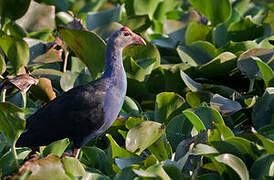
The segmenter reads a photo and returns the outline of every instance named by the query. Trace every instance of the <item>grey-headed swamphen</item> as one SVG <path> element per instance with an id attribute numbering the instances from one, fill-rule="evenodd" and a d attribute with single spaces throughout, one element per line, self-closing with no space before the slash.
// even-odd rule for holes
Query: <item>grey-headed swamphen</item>
<path id="1" fill-rule="evenodd" d="M 36 147 L 50 144 L 51 142 L 65 138 L 69 138 L 75 145 L 74 156 L 77 157 L 81 146 L 85 144 L 91 139 L 107 130 L 115 120 L 122 107 L 127 87 L 127 83 L 126 74 L 123 66 L 122 57 L 122 49 L 131 44 L 139 44 L 146 45 L 145 41 L 139 36 L 126 27 L 122 27 L 122 28 L 114 32 L 108 40 L 106 49 L 105 70 L 103 75 L 98 79 L 89 83 L 76 87 L 68 91 L 57 97 L 28 118 L 26 125 L 26 129 L 21 135 L 16 143 L 16 147 Z"/>

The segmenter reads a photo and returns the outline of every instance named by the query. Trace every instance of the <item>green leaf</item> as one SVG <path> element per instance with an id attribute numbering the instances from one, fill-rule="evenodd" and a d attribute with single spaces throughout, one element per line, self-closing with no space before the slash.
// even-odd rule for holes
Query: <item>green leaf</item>
<path id="1" fill-rule="evenodd" d="M 186 73 L 181 70 L 180 73 L 182 79 L 188 88 L 193 92 L 201 91 L 203 88 L 202 89 L 202 84 L 200 83 L 198 83 L 191 79 Z"/>
<path id="2" fill-rule="evenodd" d="M 138 176 L 132 171 L 132 167 L 127 167 L 129 168 L 125 168 L 120 171 L 120 172 L 115 175 L 114 180 L 123 180 L 130 179 L 134 179 L 134 177 Z"/>
<path id="3" fill-rule="evenodd" d="M 68 146 L 70 142 L 69 139 L 65 138 L 65 139 L 60 140 L 50 143 L 52 144 L 47 145 L 43 151 L 43 157 L 45 157 L 49 155 L 49 154 L 53 154 L 59 156 L 57 157 L 61 157 L 64 152 Z"/>
<path id="4" fill-rule="evenodd" d="M 145 121 L 146 120 L 140 119 L 142 118 L 129 117 L 126 122 L 125 127 L 128 129 L 130 129 L 141 123 Z"/>
<path id="5" fill-rule="evenodd" d="M 203 123 L 197 115 L 193 112 L 189 110 L 184 110 L 183 113 L 187 118 L 193 125 L 198 132 L 200 133 L 204 130 L 206 130 L 206 128 Z"/>
<path id="6" fill-rule="evenodd" d="M 274 93 L 268 94 L 269 93 L 265 93 L 263 96 L 257 99 L 255 104 L 252 110 L 252 123 L 253 123 L 255 128 L 258 129 L 269 124 L 273 124 L 274 106 Z"/>
<path id="7" fill-rule="evenodd" d="M 68 45 L 73 51 L 88 68 L 92 75 L 94 79 L 98 76 L 98 74 L 102 72 L 104 67 L 105 51 L 105 44 L 103 40 L 98 36 L 95 34 L 91 32 L 80 30 L 75 30 L 69 29 L 61 28 L 57 31 L 61 37 Z M 90 47 L 92 47 L 92 50 L 90 50 Z"/>
<path id="8" fill-rule="evenodd" d="M 233 70 L 237 67 L 237 56 L 232 53 L 228 52 L 224 52 L 222 53 L 207 63 L 199 67 L 199 73 L 204 77 L 219 79 L 224 78 L 222 77 L 226 76 Z"/>
<path id="9" fill-rule="evenodd" d="M 128 16 L 135 15 L 150 15 L 148 16 L 152 19 L 154 13 L 156 9 L 159 2 L 159 0 L 126 0 L 126 9 Z"/>
<path id="10" fill-rule="evenodd" d="M 185 44 L 187 45 L 191 45 L 193 42 L 198 41 L 203 41 L 210 40 L 210 36 L 211 28 L 208 26 L 202 24 L 198 24 L 198 23 L 193 22 L 188 25 L 188 26 L 185 33 Z"/>
<path id="11" fill-rule="evenodd" d="M 49 175 L 51 179 L 65 180 L 70 179 L 66 174 L 64 170 L 63 165 L 61 161 L 58 156 L 52 155 L 50 155 L 45 158 L 40 159 L 32 161 L 27 163 L 21 167 L 19 173 L 21 172 L 25 172 L 29 171 L 33 172 L 26 178 L 31 179 L 48 179 Z"/>
<path id="12" fill-rule="evenodd" d="M 151 22 L 148 16 L 149 15 L 144 15 L 140 16 L 132 16 L 128 17 L 125 19 L 121 21 L 121 25 L 122 24 L 127 27 L 128 27 L 133 31 L 139 33 L 143 32 L 144 31 L 150 27 L 151 26 Z"/>
<path id="13" fill-rule="evenodd" d="M 169 123 L 167 124 L 166 133 L 167 138 L 171 145 L 173 150 L 177 150 L 176 149 L 179 143 L 183 140 L 191 137 L 192 126 L 191 122 L 187 119 L 185 115 L 181 114 L 180 114 L 171 119 Z"/>
<path id="14" fill-rule="evenodd" d="M 31 0 L 4 0 L 0 2 L 0 16 L 4 17 L 2 18 L 7 17 L 11 19 L 11 20 L 15 20 L 21 17 L 25 14 L 29 7 Z"/>
<path id="15" fill-rule="evenodd" d="M 274 173 L 273 175 L 274 168 L 273 166 L 274 158 L 274 154 L 265 154 L 259 158 L 253 163 L 251 168 L 250 171 L 250 177 L 254 179 L 262 180 L 266 178 L 263 177 L 268 176 L 273 177 Z"/>
<path id="16" fill-rule="evenodd" d="M 83 180 L 110 180 L 110 178 L 101 174 L 97 173 L 86 173 L 86 175 L 82 178 L 80 179 Z"/>
<path id="17" fill-rule="evenodd" d="M 19 68 L 23 66 L 27 66 L 27 65 L 29 61 L 29 49 L 27 44 L 24 40 L 20 39 L 7 35 L 3 34 L 0 38 L 0 46 L 3 51 L 9 60 L 10 60 L 13 67 L 16 72 L 18 72 Z"/>
<path id="18" fill-rule="evenodd" d="M 244 52 L 248 50 L 254 49 L 258 47 L 257 43 L 253 41 L 247 41 L 237 42 L 229 41 L 226 45 L 225 47 L 220 49 L 222 53 L 223 52 L 228 51 L 238 56 L 242 54 Z"/>
<path id="19" fill-rule="evenodd" d="M 217 51 L 215 47 L 210 43 L 206 41 L 197 41 L 188 46 L 183 46 L 179 45 L 176 49 L 182 61 L 183 62 L 187 63 L 192 66 L 197 66 L 202 65 L 208 62 L 214 58 L 217 54 Z"/>
<path id="20" fill-rule="evenodd" d="M 240 103 L 236 101 L 233 101 L 218 94 L 216 94 L 211 98 L 210 102 L 210 106 L 216 109 L 222 114 L 228 114 L 236 112 L 242 109 L 242 107 Z"/>
<path id="21" fill-rule="evenodd" d="M 134 157 L 135 155 L 129 151 L 126 150 L 121 147 L 115 142 L 113 138 L 110 134 L 106 134 L 106 135 L 109 140 L 111 144 L 112 152 L 112 158 L 118 157 L 119 158 L 127 158 Z"/>
<path id="22" fill-rule="evenodd" d="M 165 0 L 161 2 L 160 2 L 157 7 L 154 13 L 153 17 L 158 21 L 163 23 L 165 19 L 166 13 L 170 11 L 175 9 L 176 7 L 180 6 L 182 2 L 179 0 Z"/>
<path id="23" fill-rule="evenodd" d="M 25 123 L 23 110 L 14 105 L 10 103 L 6 103 L 0 102 L 0 131 L 2 132 L 9 143 L 11 145 L 16 142 L 16 141 L 25 128 Z"/>
<path id="24" fill-rule="evenodd" d="M 117 22 L 121 19 L 120 18 L 122 11 L 122 7 L 120 6 L 118 6 L 114 8 L 109 10 L 103 11 L 101 11 L 97 13 L 88 13 L 86 17 L 86 24 L 88 29 L 90 30 L 94 30 L 95 28 L 109 24 L 112 22 Z"/>
<path id="25" fill-rule="evenodd" d="M 140 165 L 141 163 L 144 159 L 145 158 L 137 157 L 134 157 L 130 158 L 115 158 L 115 162 L 120 169 L 123 169 L 130 166 L 135 165 Z"/>
<path id="26" fill-rule="evenodd" d="M 223 163 L 227 165 L 233 169 L 238 174 L 241 179 L 242 180 L 249 180 L 249 173 L 247 168 L 244 162 L 239 158 L 231 154 L 222 154 L 220 155 L 215 157 L 215 158 L 218 162 Z"/>
<path id="27" fill-rule="evenodd" d="M 254 58 L 254 59 L 256 62 L 259 68 L 261 73 L 266 86 L 266 87 L 270 87 L 272 86 L 273 88 L 274 84 L 274 73 L 272 69 L 264 62 L 262 61 L 258 58 Z M 273 52 L 274 54 L 274 51 Z"/>
<path id="28" fill-rule="evenodd" d="M 190 0 L 190 2 L 193 6 L 195 8 L 211 21 L 212 25 L 215 26 L 226 21 L 231 15 L 232 9 L 231 4 L 229 0 L 202 0 L 204 1 L 196 0 Z M 216 6 L 217 5 L 219 6 Z"/>
<path id="29" fill-rule="evenodd" d="M 130 151 L 130 152 L 134 152 L 138 154 L 139 154 L 144 150 L 150 146 L 157 140 L 160 138 L 163 133 L 164 133 L 165 129 L 163 125 L 157 122 L 149 121 L 144 121 L 133 128 L 129 130 L 129 131 L 126 138 L 126 149 Z"/>
<path id="30" fill-rule="evenodd" d="M 257 57 L 268 64 L 270 64 L 272 59 L 274 55 L 274 50 L 270 49 L 251 49 L 253 50 L 249 50 L 242 54 L 241 55 L 238 59 L 237 65 L 240 71 L 246 74 L 247 76 L 250 80 L 255 78 L 256 75 L 259 71 L 259 69 L 256 63 L 256 61 L 254 61 L 252 57 Z M 274 65 L 272 65 L 273 66 L 274 68 Z"/>
<path id="31" fill-rule="evenodd" d="M 2 55 L 1 53 L 0 55 L 0 75 L 4 73 L 6 70 L 6 64 L 3 56 Z"/>
<path id="32" fill-rule="evenodd" d="M 149 147 L 148 148 L 151 153 L 159 160 L 157 161 L 163 161 L 169 159 L 171 159 L 172 153 L 172 149 L 165 135 L 162 135 L 160 138 Z"/>
<path id="33" fill-rule="evenodd" d="M 138 117 L 140 113 L 139 108 L 135 101 L 131 98 L 127 96 L 125 96 L 123 106 L 121 112 L 124 114 L 122 115 L 127 114 L 125 115 L 129 117 L 132 116 Z"/>
<path id="34" fill-rule="evenodd" d="M 81 148 L 81 150 L 83 153 L 82 157 L 81 158 L 81 162 L 82 162 L 89 167 L 98 169 L 103 172 L 105 172 L 107 169 L 109 165 L 110 167 L 110 162 L 106 161 L 108 160 L 106 155 L 104 151 L 96 147 L 93 147 L 85 146 Z"/>
<path id="35" fill-rule="evenodd" d="M 182 97 L 177 94 L 173 92 L 164 92 L 162 93 L 161 93 L 156 96 L 155 107 L 154 116 L 155 114 L 155 120 L 159 122 L 167 124 L 171 119 L 185 108 L 185 101 Z"/>
<path id="36" fill-rule="evenodd" d="M 192 148 L 191 153 L 193 155 L 200 155 L 215 154 L 219 154 L 219 152 L 214 148 L 206 144 L 202 144 L 200 143 L 196 145 Z"/>
<path id="37" fill-rule="evenodd" d="M 55 28 L 55 7 L 53 6 L 49 6 L 37 3 L 38 2 L 32 1 L 28 10 L 26 14 L 21 18 L 16 21 L 16 22 L 28 32 L 35 32 L 42 31 L 42 30 L 50 28 L 53 29 Z"/>
<path id="38" fill-rule="evenodd" d="M 6 23 L 5 30 L 6 28 L 9 32 L 11 36 L 18 38 L 22 38 L 27 36 L 27 33 L 23 28 L 13 21 L 9 22 L 7 25 Z"/>
<path id="39" fill-rule="evenodd" d="M 263 36 L 264 32 L 264 27 L 260 25 L 258 25 L 253 22 L 248 18 L 244 18 L 239 21 L 240 22 L 235 22 L 231 24 L 228 28 L 228 39 L 238 42 L 243 41 L 252 40 L 260 37 Z"/>
<path id="40" fill-rule="evenodd" d="M 133 169 L 134 172 L 138 175 L 142 177 L 149 177 L 147 178 L 155 177 L 153 178 L 157 177 L 161 179 L 164 179 L 169 180 L 170 178 L 167 174 L 163 168 L 161 164 L 156 164 L 151 166 L 145 170 L 139 169 L 141 170 L 137 170 Z"/>
<path id="41" fill-rule="evenodd" d="M 61 161 L 63 165 L 63 167 L 66 173 L 68 173 L 74 176 L 74 177 L 78 177 L 83 176 L 86 174 L 85 171 L 84 167 L 83 167 L 78 159 L 71 157 L 65 157 L 61 159 Z"/>
<path id="42" fill-rule="evenodd" d="M 272 141 L 272 140 L 265 137 L 261 135 L 256 133 L 255 135 L 260 139 L 264 147 L 268 153 L 273 154 L 274 154 L 274 141 Z"/>

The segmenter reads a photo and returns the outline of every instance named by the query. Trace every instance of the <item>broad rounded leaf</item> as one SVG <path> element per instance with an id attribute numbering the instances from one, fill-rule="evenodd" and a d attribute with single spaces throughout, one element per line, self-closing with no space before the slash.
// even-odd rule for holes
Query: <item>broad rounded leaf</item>
<path id="1" fill-rule="evenodd" d="M 210 20 L 213 26 L 216 26 L 217 24 L 225 22 L 231 15 L 232 9 L 230 1 L 228 0 L 190 0 L 190 3 L 200 12 Z M 217 7 L 218 5 L 218 9 Z"/>
<path id="2" fill-rule="evenodd" d="M 89 30 L 93 30 L 98 27 L 107 25 L 111 23 L 112 22 L 117 22 L 121 19 L 120 18 L 122 11 L 122 7 L 120 6 L 118 6 L 114 8 L 109 10 L 102 11 L 95 13 L 91 13 L 87 14 L 86 19 L 86 23 L 87 27 Z"/>
<path id="3" fill-rule="evenodd" d="M 5 17 L 7 17 L 13 20 L 15 20 L 23 16 L 27 11 L 29 7 L 31 0 L 2 0 L 0 3 L 0 16 Z"/>
<path id="4" fill-rule="evenodd" d="M 83 176 L 86 174 L 85 171 L 84 167 L 83 167 L 78 159 L 71 157 L 65 157 L 61 159 L 61 161 L 63 165 L 65 172 L 66 172 L 73 175 L 74 177 L 78 177 Z"/>
<path id="5" fill-rule="evenodd" d="M 144 121 L 133 128 L 129 130 L 129 131 L 126 138 L 126 149 L 132 152 L 139 154 L 145 149 L 151 145 L 159 138 L 160 138 L 163 133 L 164 133 L 165 129 L 163 125 L 159 123 L 151 121 Z"/>
<path id="6" fill-rule="evenodd" d="M 3 51 L 9 60 L 10 60 L 13 67 L 16 72 L 18 72 L 20 67 L 24 66 L 28 66 L 27 65 L 29 61 L 29 48 L 27 44 L 24 40 L 20 39 L 7 35 L 3 34 L 0 38 L 0 47 Z"/>
<path id="7" fill-rule="evenodd" d="M 204 130 L 206 130 L 206 128 L 204 124 L 197 115 L 193 112 L 189 110 L 184 110 L 183 113 L 187 118 L 193 125 L 195 128 L 199 133 L 203 131 Z"/>
<path id="8" fill-rule="evenodd" d="M 265 63 L 258 58 L 257 58 L 253 60 L 257 61 L 256 62 L 262 75 L 263 79 L 265 83 L 266 87 L 273 86 L 274 86 L 274 73 L 272 69 Z"/>
<path id="9" fill-rule="evenodd" d="M 249 180 L 249 173 L 247 168 L 244 162 L 239 158 L 231 154 L 222 154 L 220 155 L 215 157 L 215 158 L 218 162 L 223 163 L 229 166 L 240 176 L 241 180 Z"/>
<path id="10" fill-rule="evenodd" d="M 261 180 L 265 179 L 264 178 L 264 176 L 268 176 L 273 177 L 274 168 L 273 163 L 274 165 L 274 154 L 265 154 L 256 160 L 253 164 L 250 170 L 250 174 L 251 178 Z"/>
<path id="11" fill-rule="evenodd" d="M 52 144 L 47 145 L 43 151 L 43 157 L 45 157 L 49 155 L 49 154 L 53 154 L 59 156 L 57 157 L 61 157 L 64 152 L 68 146 L 70 142 L 68 138 L 60 140 L 50 143 Z"/>
<path id="12" fill-rule="evenodd" d="M 233 101 L 218 94 L 216 94 L 211 98 L 210 102 L 210 106 L 215 108 L 222 114 L 229 114 L 235 112 L 236 112 L 242 109 L 242 108 L 241 104 L 236 101 Z"/>
<path id="13" fill-rule="evenodd" d="M 10 144 L 11 146 L 16 141 L 25 128 L 25 123 L 23 110 L 14 105 L 10 103 L 8 103 L 0 102 L 0 129 L 1 133 L 3 133 L 5 137 Z"/>
<path id="14" fill-rule="evenodd" d="M 32 87 L 30 90 L 34 96 L 43 102 L 46 103 L 52 100 L 56 97 L 55 92 L 54 93 L 53 88 L 50 79 L 41 77 L 41 78 L 38 79 L 39 81 L 37 85 Z"/>
<path id="15" fill-rule="evenodd" d="M 162 123 L 163 122 L 167 124 L 172 117 L 173 119 L 173 117 L 178 114 L 174 114 L 177 112 L 178 113 L 182 110 L 183 110 L 185 105 L 185 101 L 182 97 L 177 94 L 173 92 L 165 92 L 161 93 L 156 96 L 155 109 L 154 113 L 155 117 L 155 120 Z"/>
<path id="16" fill-rule="evenodd" d="M 55 28 L 55 7 L 53 6 L 49 6 L 37 3 L 38 2 L 33 1 L 32 0 L 29 8 L 27 12 L 23 17 L 16 21 L 17 23 L 27 31 L 30 32 L 35 32 L 43 30 L 49 28 Z"/>
<path id="17" fill-rule="evenodd" d="M 188 26 L 185 33 L 185 44 L 187 45 L 191 45 L 193 42 L 198 41 L 203 41 L 209 40 L 211 28 L 208 26 L 202 24 L 198 24 L 198 23 L 193 22 L 188 25 Z"/>
<path id="18" fill-rule="evenodd" d="M 105 63 L 105 44 L 104 42 L 99 36 L 92 32 L 80 30 L 77 30 L 61 28 L 58 31 L 60 36 L 80 59 L 88 68 L 94 78 L 95 78 L 103 71 Z"/>

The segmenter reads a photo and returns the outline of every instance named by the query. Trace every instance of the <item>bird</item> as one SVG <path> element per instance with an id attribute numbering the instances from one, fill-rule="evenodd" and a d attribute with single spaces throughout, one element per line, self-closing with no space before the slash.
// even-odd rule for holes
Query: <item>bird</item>
<path id="1" fill-rule="evenodd" d="M 113 32 L 107 42 L 106 48 L 105 65 L 104 72 L 100 78 L 80 86 L 75 87 L 64 93 L 58 96 L 26 119 L 26 128 L 20 136 L 16 143 L 16 147 L 27 147 L 36 148 L 40 146 L 44 146 L 61 139 L 68 138 L 73 142 L 74 149 L 73 156 L 77 158 L 81 147 L 93 138 L 101 134 L 108 129 L 117 117 L 122 107 L 127 88 L 127 79 L 123 64 L 122 56 L 123 48 L 131 44 L 142 45 L 146 45 L 146 43 L 142 37 L 133 32 L 127 27 L 122 27 Z"/>

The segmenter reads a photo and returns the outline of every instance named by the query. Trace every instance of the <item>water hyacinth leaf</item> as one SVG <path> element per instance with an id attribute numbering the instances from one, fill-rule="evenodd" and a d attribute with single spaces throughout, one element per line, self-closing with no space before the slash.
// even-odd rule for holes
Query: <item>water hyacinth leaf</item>
<path id="1" fill-rule="evenodd" d="M 11 20 L 15 20 L 23 16 L 27 11 L 29 7 L 31 0 L 5 0 L 1 2 L 0 12 L 0 16 L 10 18 Z M 9 7 L 13 7 L 12 9 Z"/>
<path id="2" fill-rule="evenodd" d="M 266 86 L 267 87 L 269 87 L 274 86 L 274 73 L 272 69 L 265 63 L 258 58 L 254 57 L 253 59 L 255 60 L 258 66 L 261 73 Z"/>
<path id="3" fill-rule="evenodd" d="M 186 73 L 181 70 L 180 73 L 182 79 L 188 88 L 193 92 L 201 91 L 202 89 L 202 84 L 200 83 L 198 83 L 191 79 Z"/>
<path id="4" fill-rule="evenodd" d="M 202 1 L 198 0 L 190 0 L 190 2 L 194 8 L 195 8 L 211 21 L 211 24 L 214 26 L 219 25 L 217 24 L 222 23 L 224 22 L 230 17 L 232 12 L 232 8 L 231 4 L 229 0 L 206 0 Z M 216 6 L 218 3 L 218 8 L 216 8 Z"/>
<path id="5" fill-rule="evenodd" d="M 60 85 L 63 91 L 67 91 L 73 88 L 76 80 L 78 77 L 80 73 L 67 71 L 63 73 L 60 80 Z"/>
<path id="6" fill-rule="evenodd" d="M 178 7 L 183 3 L 179 0 L 167 0 L 160 2 L 157 7 L 154 13 L 153 17 L 158 21 L 163 23 L 165 19 L 166 13 L 167 13 L 172 10 L 176 9 L 176 7 Z"/>
<path id="7" fill-rule="evenodd" d="M 222 52 L 228 51 L 238 56 L 242 54 L 244 52 L 248 50 L 249 50 L 253 49 L 258 48 L 258 44 L 256 42 L 252 41 L 248 41 L 236 42 L 230 41 L 222 48 L 220 49 L 224 51 Z"/>
<path id="8" fill-rule="evenodd" d="M 128 129 L 130 129 L 141 123 L 145 121 L 146 120 L 140 119 L 142 118 L 129 117 L 126 122 L 125 127 Z"/>
<path id="9" fill-rule="evenodd" d="M 264 178 L 264 176 L 268 176 L 273 177 L 274 173 L 273 174 L 274 170 L 273 164 L 274 160 L 274 155 L 272 154 L 265 154 L 257 159 L 252 165 L 251 169 L 250 170 L 250 177 L 254 179 L 263 180 Z"/>
<path id="10" fill-rule="evenodd" d="M 86 175 L 80 179 L 83 180 L 110 180 L 110 178 L 101 174 L 97 173 L 92 173 L 86 172 Z"/>
<path id="11" fill-rule="evenodd" d="M 274 124 L 270 124 L 268 125 L 267 125 L 257 130 L 257 132 L 267 138 L 272 140 L 273 142 L 274 138 Z"/>
<path id="12" fill-rule="evenodd" d="M 221 78 L 224 76 L 228 75 L 231 71 L 237 67 L 237 56 L 232 53 L 228 52 L 224 52 L 222 53 L 207 63 L 199 67 L 199 71 L 204 77 L 213 78 Z"/>
<path id="13" fill-rule="evenodd" d="M 264 39 L 259 43 L 259 47 L 261 48 L 265 48 L 272 49 L 273 47 L 273 45 L 269 42 L 272 40 L 274 40 L 274 35 L 271 36 Z"/>
<path id="14" fill-rule="evenodd" d="M 193 108 L 197 107 L 198 106 L 202 104 L 200 103 L 206 102 L 206 103 L 210 102 L 211 97 L 212 99 L 213 94 L 211 92 L 207 91 L 199 91 L 197 92 L 187 92 L 186 97 L 186 102 Z"/>
<path id="15" fill-rule="evenodd" d="M 171 145 L 173 150 L 176 150 L 176 148 L 181 141 L 187 138 L 190 138 L 193 125 L 191 123 L 186 117 L 185 115 L 181 114 L 180 114 L 171 119 L 167 126 L 166 130 L 166 134 L 167 138 Z"/>
<path id="16" fill-rule="evenodd" d="M 122 11 L 122 6 L 118 6 L 114 8 L 109 10 L 102 11 L 95 13 L 88 13 L 86 19 L 86 23 L 88 30 L 93 30 L 98 27 L 106 25 L 112 22 L 117 22 L 121 19 L 120 18 Z"/>
<path id="17" fill-rule="evenodd" d="M 185 107 L 185 101 L 182 97 L 177 94 L 173 92 L 164 92 L 162 93 L 161 93 L 156 96 L 155 106 L 154 117 L 155 115 L 155 120 L 162 123 L 168 124 L 168 123 L 176 114 L 176 112 L 178 112 L 182 111 Z"/>
<path id="18" fill-rule="evenodd" d="M 109 140 L 111 144 L 112 152 L 112 158 L 118 157 L 119 158 L 128 158 L 136 156 L 135 154 L 131 153 L 131 152 L 124 149 L 118 145 L 110 134 L 106 134 L 106 135 Z"/>
<path id="19" fill-rule="evenodd" d="M 204 130 L 206 130 L 206 127 L 205 126 L 198 116 L 193 112 L 189 110 L 184 110 L 183 113 L 187 118 L 193 125 L 195 128 L 199 133 L 203 131 Z"/>
<path id="20" fill-rule="evenodd" d="M 125 19 L 121 21 L 121 25 L 122 24 L 127 27 L 128 27 L 133 31 L 139 33 L 143 32 L 144 31 L 150 27 L 151 23 L 150 19 L 149 19 L 148 15 L 144 15 L 140 16 L 132 16 L 128 17 Z"/>
<path id="21" fill-rule="evenodd" d="M 121 180 L 130 179 L 134 179 L 134 177 L 138 176 L 133 172 L 132 167 L 127 167 L 129 168 L 125 168 L 120 171 L 120 172 L 115 175 L 114 180 Z"/>
<path id="22" fill-rule="evenodd" d="M 188 46 L 185 46 L 179 45 L 176 49 L 182 61 L 183 62 L 187 63 L 192 66 L 197 66 L 202 65 L 208 62 L 213 59 L 216 55 L 216 48 L 210 43 L 206 41 L 197 41 Z"/>
<path id="23" fill-rule="evenodd" d="M 146 65 L 146 63 L 143 64 L 142 61 L 145 62 L 144 60 L 153 59 L 154 59 L 155 62 L 153 66 L 153 69 L 157 69 L 155 68 L 159 67 L 161 58 L 160 55 L 158 48 L 156 46 L 149 42 L 146 42 L 146 46 L 129 46 L 123 49 L 123 57 L 132 57 L 136 62 L 139 65 L 145 69 L 146 69 L 144 65 Z"/>
<path id="24" fill-rule="evenodd" d="M 269 154 L 274 154 L 274 141 L 272 141 L 272 140 L 265 137 L 261 135 L 256 133 L 255 135 L 260 139 L 264 147 Z"/>
<path id="25" fill-rule="evenodd" d="M 61 37 L 68 45 L 72 50 L 88 68 L 94 79 L 103 71 L 105 63 L 104 61 L 105 57 L 105 44 L 103 40 L 98 36 L 95 33 L 81 30 L 76 30 L 61 28 L 57 31 Z M 92 50 L 89 50 L 89 47 L 92 47 Z"/>
<path id="26" fill-rule="evenodd" d="M 78 159 L 71 157 L 63 157 L 61 160 L 61 161 L 63 165 L 63 167 L 66 173 L 68 173 L 74 176 L 75 177 L 80 177 L 85 175 L 86 174 L 85 171 L 84 167 L 83 167 Z"/>
<path id="27" fill-rule="evenodd" d="M 263 96 L 257 99 L 255 104 L 252 110 L 252 122 L 254 125 L 255 129 L 258 129 L 262 127 L 273 123 L 274 105 L 274 93 L 265 93 Z"/>
<path id="28" fill-rule="evenodd" d="M 0 75 L 4 73 L 6 70 L 6 63 L 3 56 L 2 55 L 1 53 L 0 55 Z"/>
<path id="29" fill-rule="evenodd" d="M 35 59 L 34 58 L 32 62 L 35 63 L 48 63 L 61 62 L 63 61 L 62 56 L 62 51 L 54 49 L 55 48 L 50 48 L 48 51 L 38 56 Z"/>
<path id="30" fill-rule="evenodd" d="M 55 29 L 55 7 L 53 6 L 49 6 L 40 4 L 32 0 L 29 8 L 26 14 L 21 18 L 16 21 L 16 22 L 28 32 L 36 32 L 49 28 Z"/>
<path id="31" fill-rule="evenodd" d="M 98 27 L 93 30 L 93 32 L 94 32 L 106 41 L 107 41 L 111 34 L 118 29 L 122 27 L 123 27 L 123 25 L 119 23 L 115 22 L 111 22 L 111 23 L 101 26 Z"/>
<path id="32" fill-rule="evenodd" d="M 66 139 L 59 140 L 52 143 L 46 146 L 44 150 L 43 151 L 43 157 L 45 157 L 49 155 L 49 154 L 53 154 L 59 157 L 61 157 L 64 152 L 68 146 L 70 142 L 69 139 L 66 138 Z"/>
<path id="33" fill-rule="evenodd" d="M 11 36 L 18 38 L 22 38 L 27 36 L 27 32 L 20 26 L 16 23 L 16 22 L 13 21 L 9 22 L 7 25 L 6 23 L 5 29 L 9 32 Z"/>
<path id="34" fill-rule="evenodd" d="M 0 102 L 0 122 L 1 120 L 0 126 L 0 130 L 3 134 L 10 145 L 12 145 L 18 138 L 25 128 L 25 123 L 23 109 L 19 108 L 16 106 L 10 103 L 8 103 Z"/>
<path id="35" fill-rule="evenodd" d="M 171 158 L 172 154 L 172 149 L 165 135 L 162 135 L 160 138 L 149 147 L 148 146 L 148 150 L 159 160 L 157 161 L 163 161 Z"/>
<path id="36" fill-rule="evenodd" d="M 260 58 L 263 62 L 267 63 L 271 68 L 274 68 L 274 63 L 271 61 L 274 55 L 274 50 L 270 49 L 253 49 L 247 51 L 241 55 L 240 55 L 238 59 L 237 66 L 241 72 L 245 73 L 249 79 L 254 79 L 256 75 L 259 71 L 259 69 L 256 63 L 256 61 L 254 61 L 252 57 L 256 57 Z"/>
<path id="37" fill-rule="evenodd" d="M 198 41 L 204 41 L 209 40 L 211 29 L 210 27 L 202 24 L 198 24 L 198 23 L 193 22 L 188 25 L 188 26 L 185 33 L 185 44 L 187 45 L 191 45 L 193 42 Z"/>
<path id="38" fill-rule="evenodd" d="M 161 179 L 165 179 L 169 180 L 170 178 L 167 174 L 163 168 L 161 164 L 155 164 L 151 166 L 145 170 L 140 169 L 140 170 L 133 169 L 134 172 L 138 175 L 145 178 L 157 178 L 157 177 Z"/>
<path id="39" fill-rule="evenodd" d="M 200 143 L 196 145 L 192 148 L 191 153 L 193 155 L 200 155 L 213 154 L 217 154 L 219 153 L 215 148 L 210 146 L 206 144 L 204 144 Z"/>
<path id="40" fill-rule="evenodd" d="M 81 150 L 83 153 L 80 160 L 86 165 L 90 167 L 98 169 L 102 171 L 106 171 L 108 164 L 106 155 L 104 151 L 96 147 L 93 147 L 85 146 L 81 148 Z"/>
<path id="41" fill-rule="evenodd" d="M 22 66 L 27 66 L 27 65 L 29 61 L 29 48 L 27 44 L 24 40 L 13 37 L 8 35 L 2 34 L 2 36 L 0 36 L 0 46 L 3 51 L 8 59 L 10 60 L 13 67 L 17 73 Z"/>
<path id="42" fill-rule="evenodd" d="M 149 121 L 144 121 L 133 128 L 129 130 L 129 131 L 126 138 L 126 149 L 131 152 L 135 152 L 135 153 L 139 154 L 144 150 L 154 143 L 154 142 L 158 140 L 165 131 L 165 127 L 161 124 L 157 122 Z"/>
<path id="43" fill-rule="evenodd" d="M 32 88 L 30 90 L 33 95 L 44 103 L 46 103 L 52 100 L 56 97 L 55 92 L 54 93 L 53 88 L 50 79 L 46 78 L 40 78 L 37 80 L 39 80 L 38 84 L 36 86 L 32 86 Z"/>
<path id="44" fill-rule="evenodd" d="M 241 104 L 236 101 L 233 101 L 218 94 L 216 94 L 211 98 L 210 102 L 210 106 L 216 109 L 222 114 L 229 114 L 235 112 L 236 112 L 242 109 L 242 108 Z"/>
<path id="45" fill-rule="evenodd" d="M 115 162 L 117 166 L 121 169 L 123 169 L 130 166 L 135 165 L 140 165 L 143 160 L 144 162 L 144 158 L 140 157 L 133 157 L 131 158 L 115 158 Z"/>
<path id="46" fill-rule="evenodd" d="M 228 39 L 233 40 L 231 41 L 239 42 L 243 41 L 252 40 L 260 37 L 263 36 L 264 32 L 264 28 L 262 25 L 258 25 L 253 22 L 252 22 L 250 18 L 244 18 L 240 20 L 240 21 L 232 23 L 228 28 Z"/>
<path id="47" fill-rule="evenodd" d="M 53 179 L 57 179 L 61 180 L 70 179 L 69 176 L 67 176 L 62 163 L 58 156 L 52 155 L 47 156 L 47 157 L 40 159 L 27 163 L 20 168 L 19 172 L 20 174 L 24 172 L 30 171 L 32 172 L 28 177 L 28 179 L 44 179 L 48 177 L 52 178 Z"/>
<path id="48" fill-rule="evenodd" d="M 221 154 L 221 155 L 214 157 L 218 162 L 223 163 L 227 165 L 233 169 L 239 176 L 241 179 L 242 180 L 249 180 L 249 173 L 247 168 L 244 162 L 239 158 L 238 157 L 231 154 Z"/>
<path id="49" fill-rule="evenodd" d="M 125 96 L 123 106 L 121 110 L 121 111 L 124 117 L 125 115 L 128 116 L 130 119 L 130 116 L 133 116 L 138 117 L 140 113 L 139 108 L 135 101 L 131 98 L 127 96 Z"/>
<path id="50" fill-rule="evenodd" d="M 232 130 L 227 126 L 223 124 L 219 123 L 214 123 L 214 125 L 220 134 L 221 137 L 219 138 L 223 140 L 227 140 L 229 138 L 234 137 L 234 134 Z"/>
<path id="51" fill-rule="evenodd" d="M 148 16 L 152 19 L 154 13 L 158 5 L 159 1 L 160 0 L 126 0 L 126 6 L 125 6 L 128 16 L 137 15 L 150 15 Z"/>

